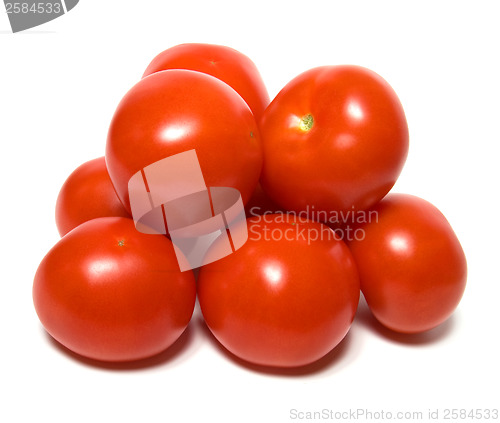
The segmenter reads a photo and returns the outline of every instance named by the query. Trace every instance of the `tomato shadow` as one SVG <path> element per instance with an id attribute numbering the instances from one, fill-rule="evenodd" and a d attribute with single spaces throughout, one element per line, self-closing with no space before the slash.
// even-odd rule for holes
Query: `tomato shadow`
<path id="1" fill-rule="evenodd" d="M 371 332 L 388 341 L 395 343 L 414 346 L 423 346 L 439 342 L 447 338 L 453 331 L 456 325 L 456 319 L 454 314 L 440 325 L 432 329 L 422 333 L 408 334 L 396 332 L 382 325 L 374 316 L 371 312 L 362 294 L 360 300 L 355 318 L 355 323 L 366 328 Z"/>
<path id="2" fill-rule="evenodd" d="M 195 317 L 195 324 L 199 327 L 198 332 L 204 335 L 210 345 L 220 354 L 226 359 L 239 367 L 249 371 L 266 375 L 288 377 L 305 377 L 327 372 L 338 365 L 348 356 L 350 356 L 349 351 L 353 346 L 353 336 L 351 330 L 336 347 L 322 358 L 310 364 L 298 367 L 290 368 L 285 368 L 273 367 L 255 364 L 246 361 L 238 357 L 225 348 L 213 335 L 200 314 Z"/>
<path id="3" fill-rule="evenodd" d="M 104 370 L 119 371 L 132 371 L 158 367 L 174 363 L 175 361 L 186 360 L 187 352 L 193 344 L 195 337 L 194 330 L 190 321 L 190 323 L 178 339 L 168 348 L 162 352 L 153 356 L 139 360 L 123 362 L 109 362 L 96 360 L 82 356 L 72 351 L 60 343 L 42 329 L 49 342 L 58 352 L 71 359 L 83 365 Z"/>

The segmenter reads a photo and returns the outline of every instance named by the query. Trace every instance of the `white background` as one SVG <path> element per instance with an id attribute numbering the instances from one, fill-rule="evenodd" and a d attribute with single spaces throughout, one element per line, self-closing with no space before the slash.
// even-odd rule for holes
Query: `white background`
<path id="1" fill-rule="evenodd" d="M 12 34 L 2 5 L 0 16 L 1 269 L 0 300 L 1 325 L 0 372 L 0 421 L 103 422 L 182 422 L 187 421 L 290 422 L 291 410 L 305 411 L 364 409 L 372 411 L 423 411 L 439 409 L 442 418 L 446 409 L 499 408 L 498 298 L 500 293 L 498 210 L 500 118 L 499 9 L 494 2 L 308 1 L 231 1 L 81 0 L 77 7 L 63 17 L 23 33 Z M 60 187 L 74 167 L 103 154 L 108 125 L 121 96 L 139 79 L 151 59 L 162 50 L 182 42 L 218 43 L 234 47 L 249 56 L 258 65 L 272 98 L 292 77 L 316 65 L 349 63 L 369 67 L 383 76 L 398 93 L 407 114 L 411 143 L 408 161 L 394 190 L 416 194 L 434 203 L 447 217 L 461 241 L 468 259 L 469 275 L 465 296 L 452 318 L 430 333 L 412 337 L 392 334 L 376 325 L 363 304 L 347 337 L 334 352 L 306 371 L 264 371 L 233 360 L 219 348 L 196 313 L 184 336 L 168 352 L 138 365 L 98 365 L 70 354 L 51 341 L 39 323 L 32 304 L 31 291 L 33 277 L 40 260 L 59 238 L 54 221 L 54 205 Z"/>

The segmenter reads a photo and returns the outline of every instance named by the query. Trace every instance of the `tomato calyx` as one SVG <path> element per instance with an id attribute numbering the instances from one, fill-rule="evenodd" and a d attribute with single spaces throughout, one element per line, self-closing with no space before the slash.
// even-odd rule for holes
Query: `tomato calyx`
<path id="1" fill-rule="evenodd" d="M 312 128 L 314 124 L 314 119 L 311 113 L 305 115 L 300 119 L 299 124 L 299 129 L 303 131 L 304 132 L 309 132 Z"/>

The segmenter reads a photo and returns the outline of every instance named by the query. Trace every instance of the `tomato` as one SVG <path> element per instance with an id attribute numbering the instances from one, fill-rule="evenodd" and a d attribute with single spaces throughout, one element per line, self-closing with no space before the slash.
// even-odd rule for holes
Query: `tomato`
<path id="1" fill-rule="evenodd" d="M 253 114 L 241 97 L 226 84 L 212 76 L 189 70 L 167 70 L 153 74 L 139 81 L 122 99 L 113 117 L 109 130 L 105 154 L 108 171 L 119 198 L 130 213 L 128 182 L 132 176 L 143 168 L 159 160 L 188 150 L 195 149 L 207 187 L 231 187 L 240 190 L 243 201 L 247 202 L 257 185 L 262 165 L 262 153 L 259 133 Z"/>
<path id="2" fill-rule="evenodd" d="M 284 212 L 279 205 L 276 204 L 264 191 L 260 183 L 256 187 L 250 199 L 246 205 L 245 210 L 247 217 L 252 217 L 258 215 L 269 214 L 273 214 L 279 212 Z"/>
<path id="3" fill-rule="evenodd" d="M 362 291 L 373 314 L 380 323 L 397 332 L 408 333 L 424 332 L 437 326 L 446 320 L 458 305 L 465 289 L 467 274 L 466 258 L 459 241 L 447 220 L 437 208 L 428 202 L 415 196 L 400 194 L 390 194 L 372 210 L 376 213 L 371 220 L 359 225 L 358 229 L 364 232 L 348 242 L 359 269 Z"/>
<path id="4" fill-rule="evenodd" d="M 220 260 L 204 266 L 200 269 L 198 284 L 198 297 L 202 313 L 208 327 L 221 344 L 239 358 L 255 364 L 277 367 L 297 367 L 316 361 L 333 349 L 346 336 L 354 317 L 360 293 L 358 274 L 351 254 L 344 242 L 334 237 L 333 231 L 324 225 L 284 214 L 277 214 L 248 218 L 249 239 L 239 250 Z"/>
<path id="5" fill-rule="evenodd" d="M 387 194 L 399 176 L 408 154 L 408 130 L 404 111 L 396 94 L 384 79 L 372 71 L 361 67 L 343 65 L 314 68 L 296 77 L 285 86 L 267 108 L 260 123 L 264 152 L 264 163 L 261 180 L 262 186 L 271 198 L 285 209 L 297 212 L 314 210 L 323 213 L 364 210 L 372 206 Z"/>
<path id="6" fill-rule="evenodd" d="M 86 162 L 73 171 L 64 183 L 59 193 L 56 204 L 56 225 L 61 236 L 63 236 L 72 229 L 84 222 L 96 218 L 109 216 L 126 217 L 130 217 L 124 208 L 117 196 L 107 170 L 104 157 L 100 157 Z"/>
<path id="7" fill-rule="evenodd" d="M 145 358 L 163 351 L 177 340 L 187 326 L 193 312 L 196 295 L 194 275 L 191 271 L 180 273 L 171 241 L 165 236 L 144 234 L 136 231 L 133 220 L 121 217 L 103 217 L 83 223 L 65 236 L 51 249 L 41 262 L 34 278 L 33 297 L 35 308 L 42 324 L 50 335 L 73 352 L 93 359 L 107 361 L 127 361 Z"/>
<path id="8" fill-rule="evenodd" d="M 256 66 L 248 57 L 236 50 L 225 46 L 199 43 L 186 43 L 169 48 L 155 57 L 145 71 L 143 77 L 159 71 L 171 69 L 185 69 L 202 72 L 213 76 L 225 82 L 241 95 L 253 112 L 258 121 L 261 117 L 270 100 L 266 87 Z"/>

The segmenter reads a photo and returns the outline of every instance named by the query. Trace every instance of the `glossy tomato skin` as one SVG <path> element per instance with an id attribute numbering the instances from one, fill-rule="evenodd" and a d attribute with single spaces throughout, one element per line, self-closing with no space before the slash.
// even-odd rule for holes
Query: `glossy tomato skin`
<path id="1" fill-rule="evenodd" d="M 334 348 L 346 335 L 354 318 L 359 296 L 359 280 L 355 265 L 347 246 L 327 233 L 334 234 L 328 227 L 317 223 L 300 221 L 295 218 L 285 219 L 281 213 L 248 219 L 249 229 L 249 238 L 245 245 L 229 256 L 201 268 L 198 283 L 198 297 L 202 313 L 210 330 L 223 346 L 239 358 L 258 365 L 277 367 L 295 367 L 309 364 L 321 358 Z"/>
<path id="2" fill-rule="evenodd" d="M 185 69 L 202 72 L 213 76 L 223 81 L 232 87 L 247 103 L 257 119 L 260 119 L 270 100 L 266 87 L 256 66 L 247 56 L 232 48 L 219 45 L 199 43 L 185 43 L 170 48 L 157 55 L 149 65 L 144 73 L 143 77 L 159 71 L 171 69 Z"/>
<path id="3" fill-rule="evenodd" d="M 73 352 L 92 359 L 115 362 L 141 359 L 160 353 L 176 341 L 187 326 L 193 312 L 196 294 L 193 272 L 180 272 L 171 242 L 164 236 L 143 234 L 137 231 L 131 219 L 107 217 L 85 222 L 66 235 L 49 251 L 40 264 L 35 276 L 33 288 L 34 305 L 41 322 L 50 335 Z"/>
<path id="4" fill-rule="evenodd" d="M 364 232 L 364 239 L 359 233 L 358 240 L 350 240 L 349 245 L 358 266 L 361 282 L 361 288 L 370 309 L 379 322 L 395 331 L 405 333 L 419 333 L 434 328 L 446 320 L 459 304 L 465 289 L 467 276 L 467 268 L 466 259 L 461 245 L 449 223 L 440 211 L 430 203 L 420 198 L 404 194 L 389 194 L 373 210 L 377 212 L 377 219 L 359 226 Z"/>
<path id="5" fill-rule="evenodd" d="M 357 66 L 342 65 L 314 68 L 296 77 L 285 86 L 267 108 L 260 123 L 264 152 L 264 164 L 261 181 L 263 187 L 270 197 L 285 209 L 300 212 L 313 207 L 319 212 L 365 210 L 372 206 L 387 194 L 399 176 L 407 157 L 409 139 L 406 118 L 398 97 L 386 81 L 373 71 Z"/>
<path id="6" fill-rule="evenodd" d="M 107 170 L 104 157 L 100 157 L 86 162 L 75 169 L 65 181 L 59 193 L 56 204 L 56 211 L 55 215 L 57 227 L 60 235 L 63 236 L 71 230 L 86 221 L 100 217 L 130 217 L 118 198 L 113 186 Z"/>
<path id="7" fill-rule="evenodd" d="M 109 129 L 105 154 L 107 167 L 114 186 L 121 201 L 130 213 L 128 182 L 132 176 L 143 168 L 159 160 L 188 150 L 195 149 L 207 187 L 232 187 L 240 190 L 244 203 L 248 201 L 258 181 L 262 165 L 262 152 L 259 132 L 252 112 L 240 96 L 225 83 L 209 75 L 189 70 L 167 70 L 153 74 L 139 81 L 122 99 L 114 115 Z"/>

